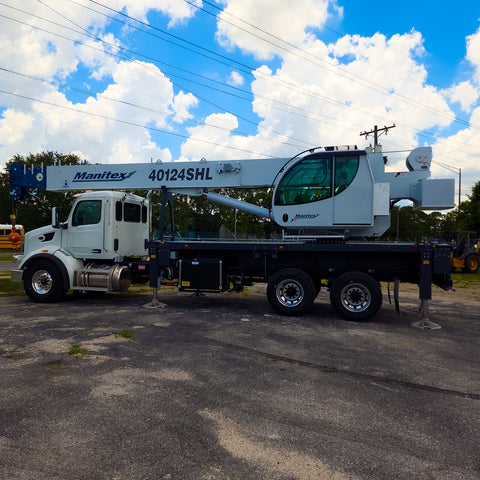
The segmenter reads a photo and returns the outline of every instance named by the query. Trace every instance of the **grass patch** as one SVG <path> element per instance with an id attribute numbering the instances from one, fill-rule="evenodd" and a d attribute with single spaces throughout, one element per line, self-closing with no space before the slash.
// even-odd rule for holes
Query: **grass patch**
<path id="1" fill-rule="evenodd" d="M 473 273 L 452 273 L 451 277 L 453 282 L 454 288 L 475 289 L 480 289 L 480 272 L 472 274 Z"/>
<path id="2" fill-rule="evenodd" d="M 127 295 L 126 296 L 133 294 L 141 294 L 150 293 L 152 290 L 152 288 L 148 286 L 142 285 L 131 285 L 128 290 L 119 294 L 123 295 Z"/>
<path id="3" fill-rule="evenodd" d="M 0 261 L 12 261 L 15 254 L 19 254 L 21 252 L 16 250 L 10 249 L 6 249 L 0 252 Z"/>
<path id="4" fill-rule="evenodd" d="M 12 282 L 10 278 L 10 272 L 0 272 L 0 298 L 4 297 L 15 296 L 24 296 L 25 294 L 22 282 Z"/>
<path id="5" fill-rule="evenodd" d="M 115 337 L 121 337 L 130 340 L 134 340 L 134 333 L 127 329 L 125 329 L 120 332 L 116 333 L 115 332 Z"/>
<path id="6" fill-rule="evenodd" d="M 88 350 L 80 345 L 81 344 L 73 344 L 70 348 L 68 352 L 68 355 L 73 356 L 79 358 L 86 356 L 89 354 Z"/>

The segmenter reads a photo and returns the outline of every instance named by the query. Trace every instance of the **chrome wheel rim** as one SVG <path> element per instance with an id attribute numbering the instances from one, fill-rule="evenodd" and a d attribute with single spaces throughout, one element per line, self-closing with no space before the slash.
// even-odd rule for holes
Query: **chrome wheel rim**
<path id="1" fill-rule="evenodd" d="M 296 281 L 289 279 L 280 282 L 277 286 L 276 291 L 276 295 L 278 300 L 283 306 L 291 308 L 296 306 L 300 304 L 303 300 L 305 295 L 304 290 L 301 284 Z"/>
<path id="2" fill-rule="evenodd" d="M 53 279 L 51 274 L 46 270 L 38 270 L 33 274 L 32 279 L 32 287 L 35 292 L 40 295 L 44 295 L 50 291 L 53 285 Z"/>
<path id="3" fill-rule="evenodd" d="M 348 311 L 353 312 L 362 312 L 366 310 L 370 305 L 372 301 L 371 294 L 369 290 L 363 285 L 359 283 L 351 283 L 344 287 L 341 292 L 341 301 L 343 305 Z"/>

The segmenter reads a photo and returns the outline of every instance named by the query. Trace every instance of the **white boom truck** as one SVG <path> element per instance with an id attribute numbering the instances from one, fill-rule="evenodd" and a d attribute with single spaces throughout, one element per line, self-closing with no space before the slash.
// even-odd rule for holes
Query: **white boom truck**
<path id="1" fill-rule="evenodd" d="M 270 159 L 101 165 L 77 165 L 30 168 L 17 164 L 10 167 L 11 198 L 21 200 L 32 188 L 62 191 L 94 189 L 78 196 L 66 222 L 60 223 L 54 210 L 51 225 L 26 233 L 23 255 L 17 269 L 12 272 L 12 280 L 23 281 L 26 293 L 35 302 L 59 301 L 70 290 L 124 291 L 133 282 L 150 280 L 156 302 L 157 287 L 166 279 L 177 279 L 179 290 L 210 291 L 240 290 L 250 281 L 267 281 L 267 297 L 272 307 L 281 313 L 293 315 L 305 312 L 313 303 L 323 283 L 329 289 L 331 302 L 337 311 L 347 318 L 364 320 L 377 313 L 383 301 L 379 281 L 418 283 L 420 299 L 428 305 L 432 283 L 448 290 L 451 286 L 448 244 L 381 242 L 370 239 L 381 236 L 390 226 L 390 207 L 399 200 L 410 199 L 418 209 L 439 210 L 453 208 L 454 179 L 430 179 L 431 147 L 419 147 L 407 156 L 405 172 L 386 173 L 383 153 L 369 152 L 352 147 L 327 147 L 307 151 L 291 159 Z M 285 229 L 296 233 L 277 240 L 183 240 L 163 235 L 163 217 L 160 221 L 160 238 L 152 238 L 150 201 L 128 192 L 138 189 L 162 191 L 162 216 L 167 206 L 172 210 L 172 194 L 203 195 L 212 200 L 272 220 Z M 271 187 L 272 196 L 271 208 L 265 208 L 237 200 L 213 191 L 227 187 L 244 188 Z"/>

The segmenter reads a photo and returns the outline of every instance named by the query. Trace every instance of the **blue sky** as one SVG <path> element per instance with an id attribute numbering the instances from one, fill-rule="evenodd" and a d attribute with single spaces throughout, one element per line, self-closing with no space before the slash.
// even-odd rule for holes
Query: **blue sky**
<path id="1" fill-rule="evenodd" d="M 397 125 L 380 139 L 391 169 L 404 169 L 405 150 L 428 143 L 434 147 L 434 177 L 455 176 L 462 168 L 462 197 L 470 193 L 471 186 L 480 179 L 480 2 L 439 0 L 379 2 L 351 0 L 174 0 L 3 0 L 0 4 L 0 167 L 15 154 L 25 155 L 45 150 L 76 153 L 91 162 L 108 163 L 212 159 L 287 157 L 316 145 L 355 144 L 364 147 L 373 141 L 358 134 L 375 126 Z"/>
<path id="2" fill-rule="evenodd" d="M 451 0 L 425 1 L 405 0 L 401 2 L 387 2 L 376 9 L 373 2 L 368 2 L 362 6 L 357 0 L 346 0 L 341 2 L 344 8 L 345 15 L 338 28 L 339 33 L 345 34 L 354 32 L 368 37 L 379 31 L 388 36 L 407 33 L 414 29 L 422 33 L 426 55 L 425 62 L 429 75 L 429 81 L 442 86 L 446 86 L 463 76 L 461 65 L 466 53 L 465 38 L 477 30 L 479 25 L 480 7 L 479 2 L 471 1 L 452 2 Z"/>

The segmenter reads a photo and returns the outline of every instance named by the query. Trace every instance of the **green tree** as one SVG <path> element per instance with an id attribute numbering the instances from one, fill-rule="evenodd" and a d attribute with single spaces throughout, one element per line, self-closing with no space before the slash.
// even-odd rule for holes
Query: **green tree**
<path id="1" fill-rule="evenodd" d="M 420 210 L 416 210 L 410 206 L 404 206 L 402 207 L 394 206 L 391 211 L 391 226 L 385 233 L 383 238 L 391 240 L 408 241 L 420 241 L 426 239 L 438 237 L 442 237 L 442 224 L 444 216 L 439 212 L 435 212 L 427 213 Z"/>
<path id="2" fill-rule="evenodd" d="M 28 231 L 49 224 L 51 220 L 51 208 L 56 205 L 59 209 L 59 215 L 61 220 L 65 220 L 73 202 L 74 192 L 58 192 L 38 191 L 31 195 L 21 202 L 13 202 L 9 197 L 8 168 L 14 162 L 30 166 L 38 167 L 42 165 L 49 166 L 59 163 L 63 165 L 80 165 L 89 163 L 74 154 L 61 154 L 57 152 L 50 151 L 34 154 L 30 154 L 26 156 L 14 155 L 7 163 L 7 171 L 0 173 L 0 222 L 5 223 L 9 223 L 11 213 L 16 214 L 16 223 L 24 225 L 26 231 Z"/>
<path id="3" fill-rule="evenodd" d="M 480 234 L 480 180 L 472 187 L 472 194 L 468 196 L 468 200 L 462 203 L 462 207 L 463 207 L 459 216 L 464 228 L 461 229 L 466 230 L 471 230 L 477 232 L 477 234 Z"/>
<path id="4" fill-rule="evenodd" d="M 174 198 L 174 221 L 177 234 L 185 238 L 201 236 L 206 237 L 213 237 L 218 235 L 222 227 L 233 234 L 236 233 L 238 238 L 249 237 L 269 237 L 272 233 L 281 231 L 280 227 L 270 220 L 247 213 L 209 200 L 202 196 L 188 196 L 177 194 Z M 269 208 L 271 200 L 271 194 L 269 189 L 222 189 L 219 193 L 245 202 L 264 207 Z"/>
<path id="5" fill-rule="evenodd" d="M 220 206 L 220 210 L 222 225 L 231 232 L 236 234 L 239 238 L 247 237 L 260 238 L 269 237 L 276 232 L 281 232 L 281 228 L 273 221 L 233 208 L 224 206 Z M 232 189 L 224 189 L 221 193 L 232 198 L 251 204 L 268 209 L 271 205 L 271 189 L 267 188 L 255 189 Z"/>
<path id="6" fill-rule="evenodd" d="M 440 236 L 443 240 L 450 241 L 455 238 L 455 232 L 461 229 L 459 219 L 459 210 L 455 209 L 450 211 L 444 215 L 443 215 L 440 226 Z"/>

